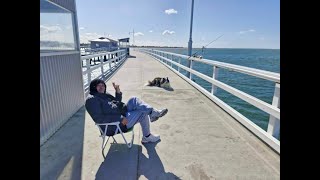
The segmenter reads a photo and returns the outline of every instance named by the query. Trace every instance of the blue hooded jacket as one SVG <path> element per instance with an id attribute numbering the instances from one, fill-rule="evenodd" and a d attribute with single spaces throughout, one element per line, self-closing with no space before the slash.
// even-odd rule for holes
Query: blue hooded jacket
<path id="1" fill-rule="evenodd" d="M 90 84 L 90 92 L 86 100 L 85 105 L 86 108 L 88 112 L 96 124 L 97 123 L 101 123 L 120 122 L 122 121 L 123 117 L 121 114 L 121 110 L 127 106 L 125 104 L 121 102 L 122 98 L 122 93 L 115 93 L 115 97 L 106 92 L 102 93 L 97 92 L 96 87 L 99 83 L 103 83 L 106 86 L 105 82 L 99 79 L 94 79 Z M 105 133 L 109 136 L 114 135 L 116 128 L 116 126 L 108 126 L 107 133 Z M 121 123 L 120 123 L 120 127 L 123 132 L 127 132 L 127 127 Z M 100 126 L 104 132 L 104 130 L 105 126 Z"/>

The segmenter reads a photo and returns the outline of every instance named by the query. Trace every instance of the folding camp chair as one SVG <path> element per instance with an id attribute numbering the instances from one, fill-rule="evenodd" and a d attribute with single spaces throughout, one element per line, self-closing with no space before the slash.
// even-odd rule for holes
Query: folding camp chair
<path id="1" fill-rule="evenodd" d="M 102 145 L 102 153 L 103 157 L 105 157 L 104 152 L 105 147 L 110 137 L 110 136 L 106 135 L 107 130 L 108 126 L 115 126 L 117 127 L 114 135 L 111 135 L 111 136 L 116 143 L 117 143 L 113 136 L 118 134 L 118 132 L 120 132 L 125 142 L 129 149 L 130 148 L 131 148 L 133 143 L 134 137 L 133 127 L 129 129 L 128 129 L 127 133 L 128 132 L 132 131 L 132 137 L 131 142 L 128 143 L 125 137 L 124 136 L 122 131 L 119 126 L 120 122 L 114 122 L 112 123 L 99 123 L 101 124 L 96 123 L 100 131 L 101 135 L 98 137 L 102 137 L 103 140 Z M 99 126 L 105 126 L 105 130 L 103 131 L 102 132 L 102 128 Z M 108 136 L 107 140 L 106 141 L 106 136 Z"/>

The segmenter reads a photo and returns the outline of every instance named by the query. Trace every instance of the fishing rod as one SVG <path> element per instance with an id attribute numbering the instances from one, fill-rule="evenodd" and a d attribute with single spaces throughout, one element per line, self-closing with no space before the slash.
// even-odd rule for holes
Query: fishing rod
<path id="1" fill-rule="evenodd" d="M 223 34 L 221 35 L 215 39 L 205 46 L 204 45 L 201 49 L 202 53 L 204 49 L 209 45 L 220 38 L 221 36 L 222 38 Z M 199 51 L 198 51 L 194 53 L 188 58 L 188 59 L 192 56 L 196 55 Z"/>

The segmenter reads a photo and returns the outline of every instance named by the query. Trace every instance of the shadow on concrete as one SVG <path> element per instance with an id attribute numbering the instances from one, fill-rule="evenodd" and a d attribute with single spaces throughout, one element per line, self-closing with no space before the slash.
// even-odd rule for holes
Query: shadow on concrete
<path id="1" fill-rule="evenodd" d="M 130 150 L 125 143 L 123 144 L 111 143 L 110 147 L 105 159 L 101 164 L 96 174 L 96 180 L 109 180 L 117 179 L 136 180 L 137 174 L 138 159 L 138 155 L 139 149 L 141 149 L 140 145 L 133 144 Z"/>
<path id="2" fill-rule="evenodd" d="M 139 179 L 140 176 L 144 176 L 146 178 L 151 180 L 154 179 L 179 180 L 180 178 L 174 174 L 170 172 L 165 172 L 164 167 L 156 151 L 155 147 L 158 142 L 156 143 L 152 143 L 144 144 L 148 154 L 147 158 L 142 152 L 142 146 L 140 145 L 133 144 L 131 149 L 128 148 L 126 144 L 111 143 L 111 145 L 105 159 L 101 164 L 96 174 L 96 180 L 123 179 L 130 180 L 134 180 Z"/>
<path id="3" fill-rule="evenodd" d="M 138 178 L 143 175 L 146 179 L 153 180 L 153 179 L 174 180 L 178 180 L 182 179 L 180 178 L 173 173 L 171 172 L 165 172 L 165 169 L 161 160 L 155 148 L 158 143 L 162 141 L 161 140 L 155 143 L 151 143 L 143 144 L 147 151 L 148 157 L 146 157 L 140 150 L 139 155 L 139 161 L 138 174 Z"/>
<path id="4" fill-rule="evenodd" d="M 175 90 L 171 87 L 164 87 L 162 88 L 168 91 L 173 91 Z"/>
<path id="5" fill-rule="evenodd" d="M 136 58 L 136 56 L 129 55 L 128 58 Z"/>
<path id="6" fill-rule="evenodd" d="M 40 179 L 46 180 L 67 179 L 73 180 L 77 180 L 81 179 L 82 154 L 83 154 L 84 129 L 85 117 L 85 110 L 83 106 L 65 124 L 46 142 L 40 147 Z"/>

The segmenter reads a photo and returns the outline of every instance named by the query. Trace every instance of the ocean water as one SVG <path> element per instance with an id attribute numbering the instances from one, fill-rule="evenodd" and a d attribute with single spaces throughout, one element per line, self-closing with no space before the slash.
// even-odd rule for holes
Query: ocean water
<path id="1" fill-rule="evenodd" d="M 218 61 L 228 63 L 264 70 L 273 72 L 280 73 L 280 49 L 233 49 L 211 48 L 207 48 L 202 53 L 201 49 L 193 48 L 192 53 L 198 52 L 197 55 L 202 55 L 205 59 Z M 275 83 L 270 81 L 258 78 L 244 74 L 219 68 L 217 80 L 218 80 L 255 97 L 272 105 L 272 100 L 274 93 Z M 235 109 L 250 120 L 263 129 L 267 130 L 270 115 L 231 94 L 219 88 L 217 88 L 216 96 Z M 194 69 L 202 73 L 212 77 L 213 70 L 212 66 L 197 62 L 193 64 Z M 187 55 L 187 48 L 156 48 L 159 50 Z M 194 81 L 201 86 L 210 92 L 211 92 L 211 84 L 194 75 Z M 181 60 L 182 64 L 187 65 L 187 60 Z M 183 70 L 180 71 L 186 76 L 187 72 Z M 176 69 L 177 69 L 177 66 L 172 66 Z"/>

